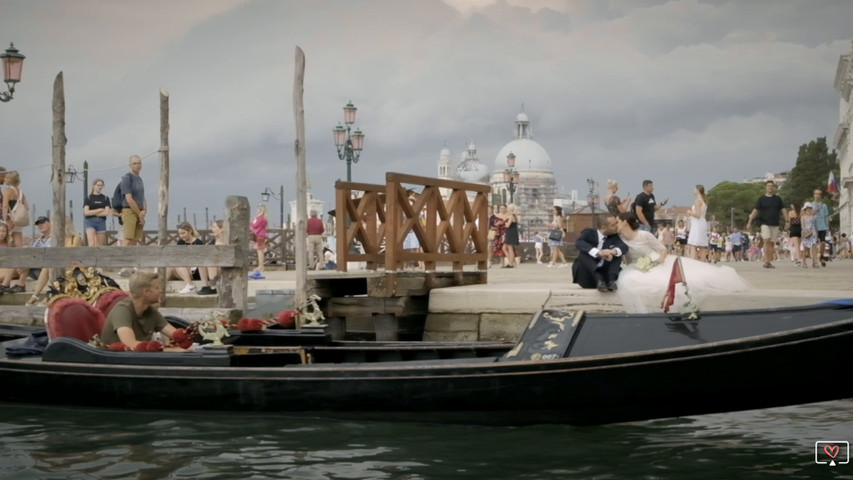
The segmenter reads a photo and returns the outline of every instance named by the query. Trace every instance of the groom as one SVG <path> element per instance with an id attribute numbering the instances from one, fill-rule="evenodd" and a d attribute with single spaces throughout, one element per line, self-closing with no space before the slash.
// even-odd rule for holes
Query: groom
<path id="1" fill-rule="evenodd" d="M 582 231 L 575 244 L 579 254 L 572 265 L 573 282 L 578 284 L 583 288 L 597 288 L 600 293 L 617 290 L 616 281 L 620 271 L 622 256 L 628 252 L 628 247 L 617 234 L 617 218 L 613 216 L 598 217 L 597 221 L 598 229 L 587 228 Z"/>

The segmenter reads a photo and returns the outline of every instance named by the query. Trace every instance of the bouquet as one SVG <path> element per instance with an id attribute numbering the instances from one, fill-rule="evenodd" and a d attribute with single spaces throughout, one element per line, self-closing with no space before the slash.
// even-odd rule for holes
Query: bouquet
<path id="1" fill-rule="evenodd" d="M 655 264 L 649 256 L 640 256 L 634 263 L 635 268 L 643 272 L 647 272 L 653 268 Z"/>

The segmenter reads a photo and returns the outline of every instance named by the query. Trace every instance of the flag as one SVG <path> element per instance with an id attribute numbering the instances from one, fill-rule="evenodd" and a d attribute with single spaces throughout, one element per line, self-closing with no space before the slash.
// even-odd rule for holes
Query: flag
<path id="1" fill-rule="evenodd" d="M 662 300 L 661 307 L 664 312 L 668 312 L 670 307 L 672 306 L 675 300 L 675 288 L 678 283 L 684 283 L 686 287 L 686 281 L 682 267 L 680 257 L 677 257 L 673 265 L 668 287 Z"/>
<path id="2" fill-rule="evenodd" d="M 827 192 L 831 194 L 836 194 L 839 190 L 839 184 L 837 180 L 836 180 L 832 171 L 830 171 L 829 176 L 827 187 Z"/>

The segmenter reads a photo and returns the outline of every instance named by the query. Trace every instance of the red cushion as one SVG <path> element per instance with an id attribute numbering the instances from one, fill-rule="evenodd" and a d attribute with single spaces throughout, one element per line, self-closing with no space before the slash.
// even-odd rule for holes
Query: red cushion
<path id="1" fill-rule="evenodd" d="M 97 309 L 101 311 L 105 318 L 106 318 L 114 306 L 120 301 L 129 296 L 129 292 L 118 290 L 112 290 L 105 293 L 99 297 L 96 303 Z"/>
<path id="2" fill-rule="evenodd" d="M 88 342 L 96 335 L 101 333 L 105 320 L 103 313 L 83 300 L 75 298 L 63 298 L 54 302 L 48 310 L 47 330 L 50 338 L 67 337 L 76 338 Z"/>

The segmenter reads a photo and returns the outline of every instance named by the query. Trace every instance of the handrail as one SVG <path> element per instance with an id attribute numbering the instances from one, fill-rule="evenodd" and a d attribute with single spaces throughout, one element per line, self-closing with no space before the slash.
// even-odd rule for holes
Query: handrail
<path id="1" fill-rule="evenodd" d="M 478 271 L 485 272 L 487 267 L 488 195 L 491 191 L 491 186 L 390 172 L 386 174 L 386 185 L 380 185 L 338 181 L 336 185 L 337 266 L 339 271 L 347 271 L 347 262 L 365 262 L 368 269 L 384 268 L 386 272 L 393 273 L 402 268 L 405 262 L 423 262 L 427 272 L 434 272 L 438 263 L 450 263 L 453 271 L 462 271 L 465 264 L 475 264 Z M 407 251 L 402 248 L 409 233 L 415 234 L 421 251 Z M 357 241 L 363 248 L 363 253 L 351 250 Z"/>

